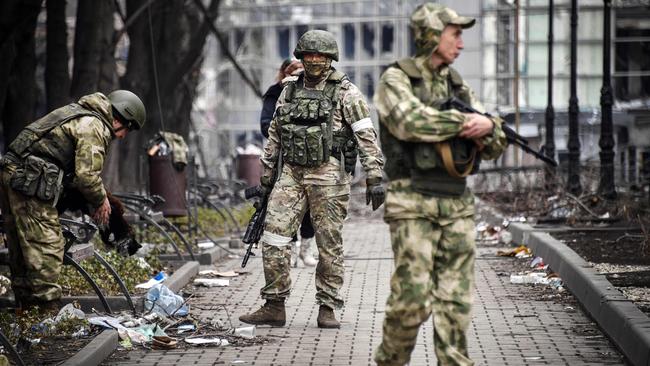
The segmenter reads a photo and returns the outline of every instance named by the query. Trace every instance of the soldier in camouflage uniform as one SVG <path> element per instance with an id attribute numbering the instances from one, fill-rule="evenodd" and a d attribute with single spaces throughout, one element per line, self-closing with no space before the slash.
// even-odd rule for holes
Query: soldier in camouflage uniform
<path id="1" fill-rule="evenodd" d="M 116 90 L 108 96 L 98 93 L 83 96 L 78 102 L 59 108 L 26 127 L 9 146 L 7 154 L 0 159 L 0 202 L 9 252 L 12 286 L 18 307 L 26 308 L 36 304 L 44 308 L 57 308 L 61 295 L 61 288 L 57 283 L 63 259 L 65 244 L 58 218 L 56 203 L 63 190 L 68 187 L 77 189 L 94 209 L 93 219 L 100 224 L 106 224 L 111 210 L 100 175 L 111 140 L 115 138 L 124 138 L 130 130 L 141 128 L 146 118 L 144 105 L 136 95 L 126 90 Z"/>
<path id="2" fill-rule="evenodd" d="M 481 159 L 496 159 L 505 148 L 506 141 L 499 118 L 489 119 L 479 114 L 465 114 L 453 109 L 444 110 L 442 100 L 454 96 L 479 110 L 484 110 L 469 87 L 450 65 L 463 49 L 462 30 L 475 24 L 475 19 L 460 16 L 454 11 L 442 5 L 428 3 L 418 7 L 410 17 L 417 50 L 416 56 L 401 60 L 390 66 L 381 77 L 374 100 L 379 115 L 382 149 L 386 157 L 386 173 L 389 178 L 384 219 L 390 226 L 395 269 L 390 282 L 391 293 L 387 301 L 382 342 L 375 354 L 375 361 L 380 365 L 406 365 L 415 346 L 419 326 L 433 314 L 435 349 L 439 365 L 473 365 L 467 353 L 466 331 L 471 319 L 470 312 L 474 287 L 475 236 L 474 223 L 474 197 L 466 185 L 466 176 L 477 169 Z"/>
<path id="3" fill-rule="evenodd" d="M 284 326 L 286 319 L 284 302 L 291 290 L 289 242 L 308 206 L 311 210 L 319 256 L 315 279 L 317 292 L 316 301 L 320 305 L 317 323 L 320 328 L 339 328 L 340 324 L 335 318 L 333 310 L 343 307 L 343 300 L 339 293 L 344 277 L 342 227 L 347 211 L 350 194 L 351 164 L 345 164 L 346 150 L 359 149 L 361 162 L 367 174 L 367 204 L 372 200 L 374 210 L 384 202 L 384 191 L 381 185 L 383 159 L 365 100 L 358 88 L 342 73 L 331 67 L 332 60 L 338 61 L 338 48 L 332 34 L 321 30 L 313 30 L 305 33 L 298 42 L 294 55 L 303 62 L 305 72 L 299 76 L 288 79 L 276 106 L 276 111 L 269 130 L 269 139 L 262 158 L 264 173 L 261 180 L 264 189 L 271 192 L 265 226 L 265 231 L 261 239 L 266 284 L 261 290 L 261 297 L 267 301 L 258 311 L 240 317 L 241 322 Z"/>

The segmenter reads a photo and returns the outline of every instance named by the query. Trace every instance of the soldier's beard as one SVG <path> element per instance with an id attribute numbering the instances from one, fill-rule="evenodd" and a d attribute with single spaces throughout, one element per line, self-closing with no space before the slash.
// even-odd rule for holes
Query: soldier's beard
<path id="1" fill-rule="evenodd" d="M 305 73 L 305 77 L 307 81 L 313 82 L 322 80 L 331 66 L 331 59 L 327 59 L 329 60 L 316 62 L 314 61 L 309 61 L 303 60 L 303 62 Z"/>

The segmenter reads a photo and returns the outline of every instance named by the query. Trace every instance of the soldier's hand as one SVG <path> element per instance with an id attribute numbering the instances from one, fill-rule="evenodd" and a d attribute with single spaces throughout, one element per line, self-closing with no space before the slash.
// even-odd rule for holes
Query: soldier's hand
<path id="1" fill-rule="evenodd" d="M 106 197 L 102 204 L 96 209 L 93 215 L 93 219 L 97 224 L 102 225 L 107 225 L 111 211 L 111 207 L 108 198 Z"/>
<path id="2" fill-rule="evenodd" d="M 370 178 L 365 182 L 367 183 L 366 194 L 366 203 L 368 206 L 372 201 L 372 207 L 373 211 L 380 207 L 384 203 L 385 199 L 385 192 L 383 187 L 381 184 L 381 178 Z"/>
<path id="3" fill-rule="evenodd" d="M 461 132 L 459 133 L 459 137 L 470 139 L 475 139 L 483 137 L 487 135 L 491 134 L 495 126 L 493 121 L 487 117 L 480 114 L 468 114 L 468 120 L 464 123 L 463 123 Z"/>

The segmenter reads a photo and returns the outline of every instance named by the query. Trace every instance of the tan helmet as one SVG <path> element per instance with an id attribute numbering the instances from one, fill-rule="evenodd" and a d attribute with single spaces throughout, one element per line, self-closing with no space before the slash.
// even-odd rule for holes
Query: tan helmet
<path id="1" fill-rule="evenodd" d="M 450 24 L 458 25 L 465 29 L 472 27 L 475 23 L 475 18 L 459 16 L 455 11 L 443 5 L 432 3 L 426 3 L 417 7 L 410 18 L 410 23 L 414 36 L 417 56 L 428 55 L 435 51 L 440 41 L 441 34 L 446 26 Z"/>
<path id="2" fill-rule="evenodd" d="M 146 110 L 144 105 L 140 98 L 129 90 L 115 90 L 108 95 L 108 99 L 109 99 L 113 108 L 117 115 L 113 116 L 118 119 L 130 129 L 134 129 L 136 130 L 140 129 L 144 126 L 146 119 Z"/>

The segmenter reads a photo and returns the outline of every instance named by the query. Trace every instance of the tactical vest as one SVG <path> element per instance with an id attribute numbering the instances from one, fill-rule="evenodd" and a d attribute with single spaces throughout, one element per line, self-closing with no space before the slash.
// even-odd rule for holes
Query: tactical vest
<path id="1" fill-rule="evenodd" d="M 66 165 L 74 164 L 74 147 L 72 143 L 64 145 L 52 143 L 48 144 L 48 152 L 32 151 L 35 144 L 55 128 L 71 120 L 84 116 L 93 116 L 105 121 L 103 117 L 93 111 L 88 110 L 77 104 L 70 104 L 56 110 L 25 127 L 8 147 L 8 153 L 0 161 L 0 166 L 10 163 L 17 165 L 10 179 L 9 184 L 12 189 L 28 197 L 35 197 L 46 202 L 51 202 L 55 207 L 63 187 L 63 178 L 65 173 Z"/>
<path id="2" fill-rule="evenodd" d="M 285 102 L 276 112 L 275 118 L 278 125 L 278 132 L 280 136 L 283 162 L 306 167 L 315 167 L 329 161 L 329 157 L 333 156 L 341 161 L 341 166 L 347 170 L 354 169 L 345 165 L 344 155 L 346 151 L 356 150 L 356 145 L 351 128 L 344 124 L 341 130 L 333 131 L 333 115 L 339 104 L 339 94 L 342 82 L 347 80 L 347 75 L 335 70 L 331 73 L 326 82 L 323 90 L 312 90 L 304 88 L 304 76 L 301 74 L 296 81 L 287 82 L 285 94 Z"/>
<path id="3" fill-rule="evenodd" d="M 475 143 L 469 139 L 455 138 L 439 143 L 420 143 L 401 141 L 394 137 L 380 120 L 380 135 L 382 150 L 386 159 L 384 170 L 390 180 L 410 178 L 414 190 L 425 195 L 444 197 L 457 197 L 463 194 L 466 188 L 466 176 L 477 171 L 480 161 Z M 407 58 L 398 61 L 390 66 L 398 68 L 408 75 L 415 96 L 428 106 L 439 108 L 443 100 L 435 99 L 430 90 L 424 87 L 422 75 L 411 58 Z M 448 87 L 448 96 L 454 96 L 469 104 L 471 97 L 462 89 L 463 81 L 457 71 L 449 66 Z"/>
<path id="4" fill-rule="evenodd" d="M 43 138 L 47 134 L 55 128 L 62 125 L 67 122 L 74 119 L 85 116 L 93 116 L 103 121 L 106 119 L 93 111 L 87 109 L 76 103 L 73 103 L 57 109 L 38 120 L 30 124 L 21 131 L 13 142 L 9 145 L 8 150 L 13 153 L 17 157 L 23 159 L 31 153 L 30 149 L 32 145 Z M 53 157 L 57 161 L 61 157 Z M 60 164 L 64 162 L 58 161 L 54 162 Z"/>

